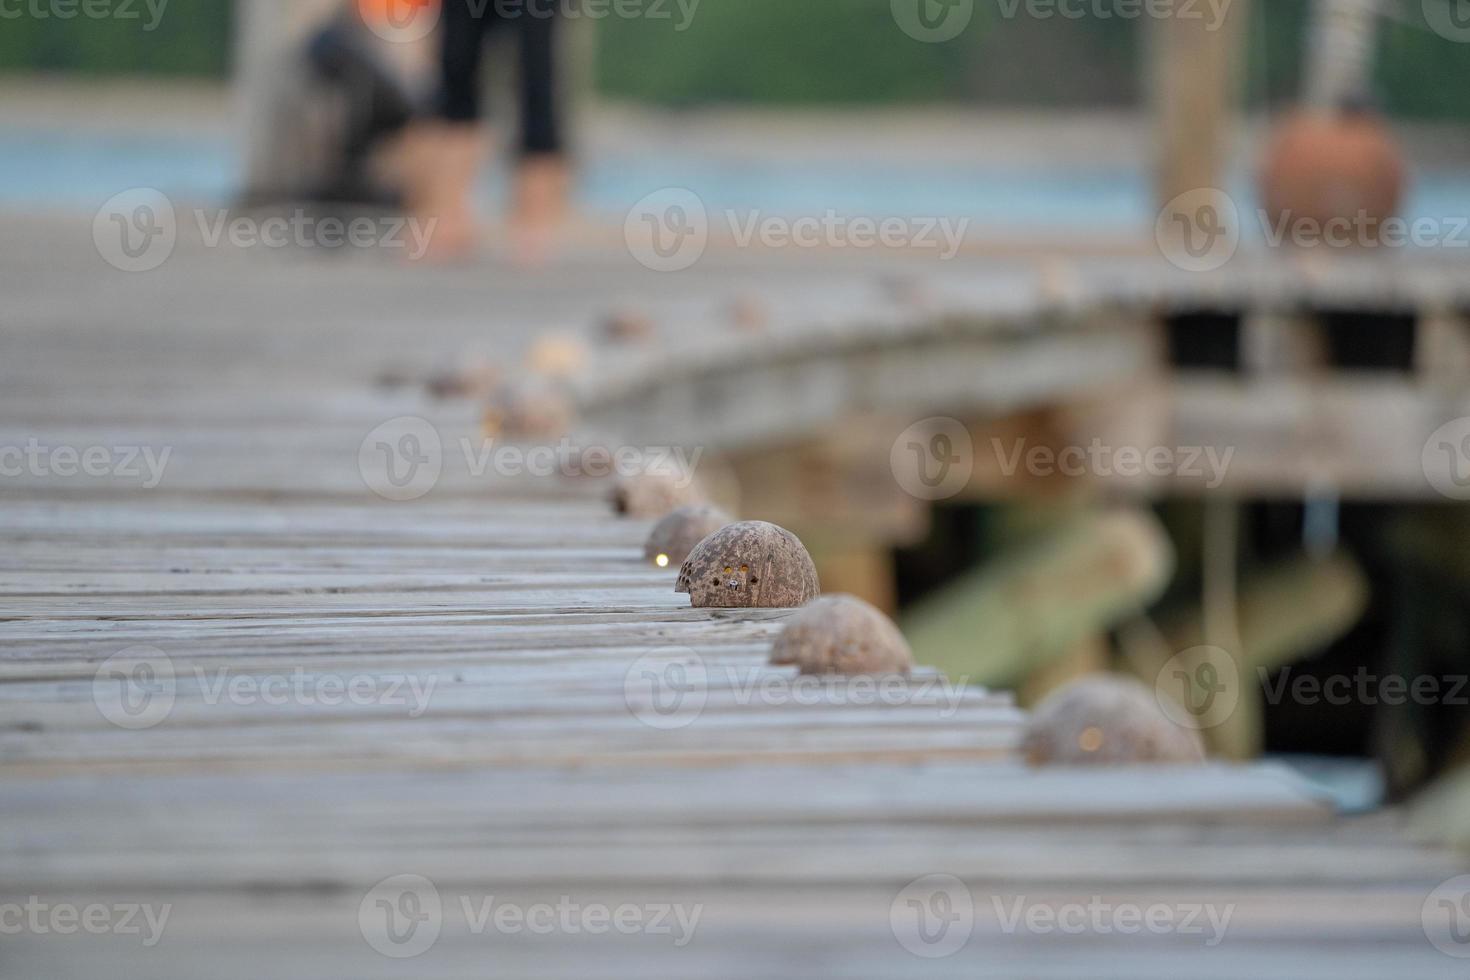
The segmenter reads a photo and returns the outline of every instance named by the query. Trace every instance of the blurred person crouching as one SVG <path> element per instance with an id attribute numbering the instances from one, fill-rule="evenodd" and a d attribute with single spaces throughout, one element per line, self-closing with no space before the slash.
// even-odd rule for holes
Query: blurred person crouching
<path id="1" fill-rule="evenodd" d="M 506 243 L 515 261 L 533 264 L 546 258 L 565 213 L 570 178 L 563 141 L 558 49 L 562 17 L 554 0 L 318 0 L 319 13 L 304 16 L 313 26 L 291 46 L 253 65 L 245 91 L 250 113 L 246 189 L 239 202 L 248 208 L 268 208 L 298 202 L 341 216 L 379 210 L 406 211 L 426 225 L 433 220 L 430 255 L 443 258 L 469 253 L 478 239 L 472 195 L 491 147 L 481 75 L 486 51 L 516 50 L 517 72 L 493 72 L 497 79 L 513 77 L 519 104 L 520 128 Z"/>

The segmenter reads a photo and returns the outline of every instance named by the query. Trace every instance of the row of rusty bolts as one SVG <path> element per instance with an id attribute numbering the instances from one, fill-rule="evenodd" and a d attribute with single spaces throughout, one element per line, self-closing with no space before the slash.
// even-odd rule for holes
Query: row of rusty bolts
<path id="1" fill-rule="evenodd" d="M 645 541 L 644 558 L 658 568 L 679 567 L 675 591 L 688 594 L 694 608 L 798 608 L 772 645 L 770 664 L 796 667 L 799 673 L 826 676 L 907 677 L 914 667 L 913 653 L 899 628 L 883 611 L 852 595 L 821 595 L 816 568 L 805 546 L 793 532 L 764 521 L 738 521 L 705 499 L 697 483 L 660 475 L 645 474 L 620 480 L 612 493 L 613 508 L 623 516 L 657 520 Z M 1030 714 L 1019 749 L 1030 765 L 1087 766 L 1153 763 L 1197 765 L 1206 757 L 1199 731 L 1176 725 L 1162 710 L 1153 693 L 1136 680 L 1113 675 L 1095 675 L 1070 682 L 1048 697 Z"/>
<path id="2" fill-rule="evenodd" d="M 658 567 L 679 567 L 675 591 L 688 594 L 695 608 L 798 608 L 773 644 L 770 662 L 806 674 L 828 676 L 909 676 L 915 661 L 901 630 L 883 612 L 853 595 L 821 595 L 816 568 L 805 546 L 791 531 L 762 521 L 738 521 L 712 503 L 692 474 L 647 474 L 619 479 L 612 496 L 615 510 L 626 517 L 657 521 L 647 540 L 644 557 Z M 1198 764 L 1205 760 L 1204 745 L 1198 731 L 1177 726 L 1161 708 L 1153 692 L 1137 681 L 1117 675 L 1092 675 L 1067 683 L 1040 703 L 1029 717 L 1019 749 L 1031 765 L 1089 766 L 1151 763 Z M 576 413 L 565 384 L 588 369 L 591 352 L 578 337 L 552 332 L 532 343 L 520 380 L 505 384 L 489 360 L 473 359 L 456 372 L 430 380 L 430 392 L 438 397 L 472 397 L 488 400 L 483 427 L 488 436 L 559 438 L 572 429 Z M 601 326 L 601 340 L 615 346 L 646 346 L 656 338 L 656 322 L 642 311 L 625 310 L 607 315 Z M 759 298 L 742 297 L 730 303 L 725 316 L 733 328 L 756 335 L 766 330 L 772 317 Z M 921 290 L 902 281 L 883 285 L 894 301 L 920 306 Z"/>

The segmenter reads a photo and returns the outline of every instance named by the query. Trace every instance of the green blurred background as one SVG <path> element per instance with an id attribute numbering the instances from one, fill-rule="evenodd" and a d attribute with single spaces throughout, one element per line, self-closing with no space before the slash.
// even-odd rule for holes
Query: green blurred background
<path id="1" fill-rule="evenodd" d="M 596 80 L 603 95 L 614 99 L 678 106 L 736 103 L 775 105 L 815 104 L 950 103 L 995 106 L 1109 107 L 1137 104 L 1143 89 L 1144 20 L 1002 18 L 1000 0 L 980 0 L 973 24 L 956 41 L 934 45 L 912 41 L 895 28 L 887 0 L 702 0 L 688 30 L 676 33 L 673 20 L 607 18 L 599 22 Z M 145 44 L 139 22 L 18 18 L 0 23 L 0 71 L 59 72 L 225 77 L 229 64 L 233 0 L 174 0 Z M 1384 21 L 1379 37 L 1376 96 L 1391 114 L 1405 118 L 1458 119 L 1470 117 L 1470 46 L 1443 39 L 1418 22 L 1417 4 L 1408 4 L 1403 18 Z M 1275 106 L 1293 98 L 1305 49 L 1306 0 L 1257 0 L 1252 9 L 1250 60 L 1245 77 L 1250 105 Z"/>

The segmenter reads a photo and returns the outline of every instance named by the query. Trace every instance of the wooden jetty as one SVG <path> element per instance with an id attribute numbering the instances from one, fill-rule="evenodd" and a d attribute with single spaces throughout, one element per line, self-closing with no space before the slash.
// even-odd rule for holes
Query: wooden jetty
<path id="1" fill-rule="evenodd" d="M 975 688 L 925 700 L 937 677 L 921 670 L 894 704 L 804 694 L 765 657 L 785 611 L 693 611 L 665 571 L 640 560 L 648 522 L 615 518 L 598 482 L 471 473 L 459 455 L 460 439 L 478 440 L 478 406 L 373 387 L 346 329 L 229 315 L 180 352 L 189 322 L 110 324 L 119 334 L 76 345 L 65 327 L 29 318 L 0 365 L 4 445 L 169 448 L 167 470 L 154 488 L 116 470 L 93 478 L 29 470 L 0 484 L 0 975 L 19 978 L 730 977 L 1459 977 L 1465 968 L 1426 937 L 1433 889 L 1465 868 L 1457 857 L 1402 837 L 1394 813 L 1344 818 L 1299 778 L 1271 764 L 1111 771 L 1027 770 L 1012 754 L 1024 719 L 1007 694 Z M 599 389 L 582 389 L 588 418 L 642 438 L 754 445 L 777 423 L 830 423 L 853 409 L 920 410 L 901 380 L 933 342 L 940 362 L 965 352 L 975 409 L 1026 404 L 1100 375 L 1121 384 L 1154 348 L 1117 306 L 1038 290 L 1029 299 L 944 298 L 973 323 L 997 323 L 995 340 L 898 311 L 878 326 L 825 306 L 804 337 L 692 336 L 685 346 L 606 360 Z M 375 426 L 407 414 L 428 419 L 443 442 L 443 473 L 430 493 L 413 501 L 383 501 L 365 489 L 360 450 Z M 90 935 L 50 909 L 168 909 L 162 929 Z M 492 908 L 605 910 L 546 930 Z M 148 696 L 118 725 L 111 693 L 145 663 Z M 685 933 L 638 918 L 673 908 L 698 919 Z M 42 928 L 8 928 L 28 906 L 42 908 Z M 674 665 L 683 702 L 654 687 Z M 866 277 L 845 294 L 871 307 Z M 776 386 L 791 396 L 777 413 L 765 401 Z M 626 906 L 633 930 L 607 924 Z M 772 351 L 809 351 L 778 366 Z M 185 362 L 199 386 L 176 383 Z M 354 369 L 320 373 L 339 356 Z M 726 375 L 728 390 L 694 383 Z"/>

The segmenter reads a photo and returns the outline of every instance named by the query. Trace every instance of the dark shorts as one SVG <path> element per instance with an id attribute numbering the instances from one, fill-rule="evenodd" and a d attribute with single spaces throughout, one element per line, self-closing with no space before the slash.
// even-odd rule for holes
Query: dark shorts
<path id="1" fill-rule="evenodd" d="M 469 122 L 483 118 L 480 93 L 480 69 L 488 37 L 493 32 L 513 33 L 519 53 L 519 76 L 522 148 L 525 154 L 561 153 L 562 147 L 555 65 L 559 0 L 444 0 L 440 25 L 442 83 L 438 105 L 439 116 L 452 121 Z"/>

